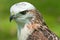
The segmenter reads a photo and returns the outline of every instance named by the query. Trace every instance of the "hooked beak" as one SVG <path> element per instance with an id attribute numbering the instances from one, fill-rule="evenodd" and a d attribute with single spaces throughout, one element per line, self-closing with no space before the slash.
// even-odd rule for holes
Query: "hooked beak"
<path id="1" fill-rule="evenodd" d="M 10 23 L 14 17 L 14 15 L 10 16 Z"/>

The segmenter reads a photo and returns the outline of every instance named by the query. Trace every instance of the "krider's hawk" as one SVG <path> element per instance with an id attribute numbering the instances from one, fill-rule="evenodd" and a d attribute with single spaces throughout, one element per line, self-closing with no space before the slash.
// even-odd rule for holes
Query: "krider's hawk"
<path id="1" fill-rule="evenodd" d="M 49 29 L 44 21 L 43 17 L 42 16 L 36 8 L 31 4 L 27 2 L 19 2 L 21 3 L 17 3 L 13 5 L 10 9 L 11 15 L 10 20 L 10 22 L 13 18 L 16 23 L 17 23 L 18 27 L 17 26 L 18 34 L 18 40 L 58 40 L 60 39 L 56 36 L 58 35 L 54 35 L 56 34 L 49 30 Z"/>

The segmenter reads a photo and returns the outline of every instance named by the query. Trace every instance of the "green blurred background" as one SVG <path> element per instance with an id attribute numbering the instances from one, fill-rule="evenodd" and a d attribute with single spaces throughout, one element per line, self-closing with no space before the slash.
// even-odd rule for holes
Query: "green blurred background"
<path id="1" fill-rule="evenodd" d="M 60 0 L 0 0 L 0 40 L 17 40 L 17 31 L 16 27 L 17 29 L 16 25 L 17 26 L 15 22 L 13 20 L 11 23 L 9 22 L 10 12 L 10 7 L 14 4 L 22 1 L 26 1 L 31 3 L 40 11 L 43 16 L 43 17 L 45 20 L 45 21 L 49 27 L 51 31 L 52 31 L 58 35 L 60 38 Z"/>

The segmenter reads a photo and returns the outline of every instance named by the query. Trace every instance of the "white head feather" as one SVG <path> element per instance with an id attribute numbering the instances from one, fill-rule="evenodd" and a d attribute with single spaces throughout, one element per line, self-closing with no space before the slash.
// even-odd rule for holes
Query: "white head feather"
<path id="1" fill-rule="evenodd" d="M 10 9 L 11 15 L 15 14 L 13 13 L 18 13 L 23 11 L 26 10 L 31 10 L 36 8 L 30 3 L 26 2 L 19 2 L 21 3 L 17 3 L 13 5 Z"/>
<path id="2" fill-rule="evenodd" d="M 13 5 L 13 6 L 10 8 L 10 12 L 11 12 L 11 17 L 12 15 L 15 15 L 17 18 L 15 19 L 17 22 L 26 22 L 28 20 L 29 21 L 29 16 L 30 18 L 33 17 L 33 14 L 26 13 L 25 15 L 22 15 L 18 13 L 22 12 L 27 10 L 35 10 L 35 7 L 31 3 L 28 3 L 28 2 L 20 2 L 20 3 L 17 3 Z M 19 16 L 18 18 L 17 16 Z M 17 15 L 18 14 L 18 15 Z M 28 19 L 27 19 L 28 18 Z"/>

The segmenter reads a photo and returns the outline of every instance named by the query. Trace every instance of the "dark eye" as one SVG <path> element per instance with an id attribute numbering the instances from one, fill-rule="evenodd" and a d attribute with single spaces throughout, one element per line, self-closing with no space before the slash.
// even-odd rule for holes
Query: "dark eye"
<path id="1" fill-rule="evenodd" d="M 25 15 L 26 13 L 26 11 L 22 11 L 21 13 L 20 11 L 20 14 Z"/>

